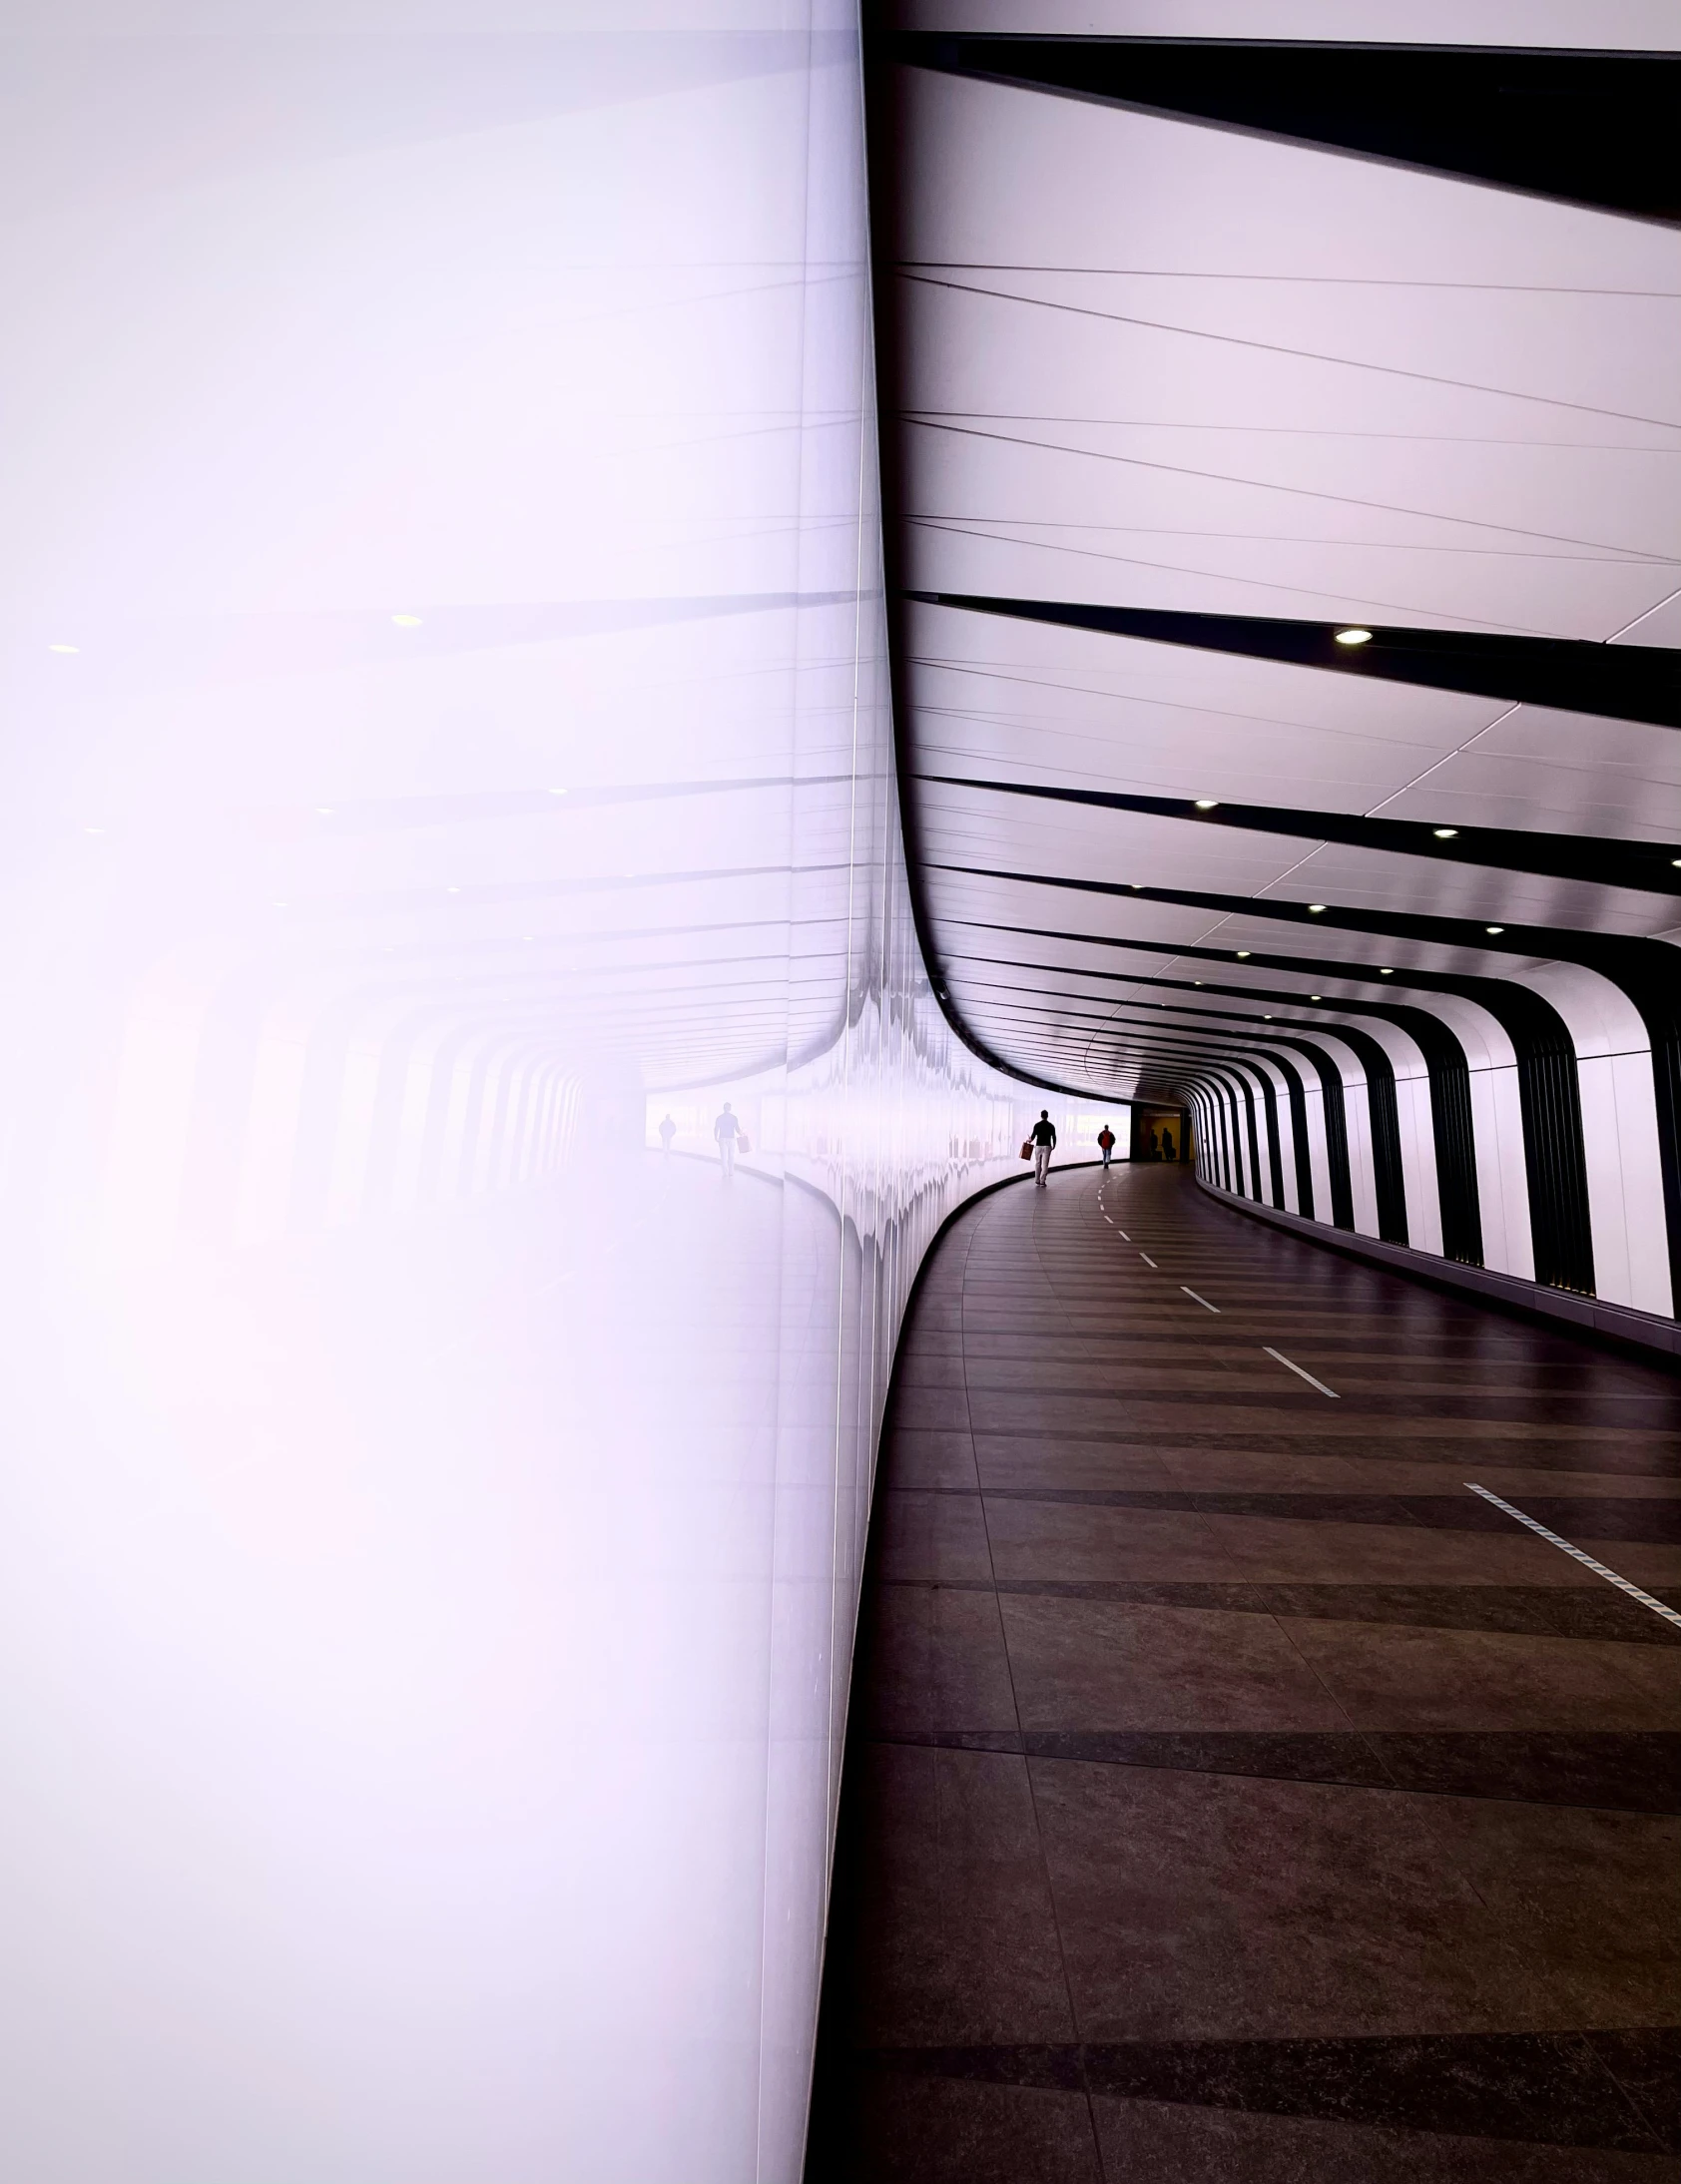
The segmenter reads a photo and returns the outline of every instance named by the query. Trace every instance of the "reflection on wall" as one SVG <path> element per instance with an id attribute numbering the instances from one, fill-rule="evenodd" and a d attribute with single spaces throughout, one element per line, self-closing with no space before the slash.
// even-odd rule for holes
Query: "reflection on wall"
<path id="1" fill-rule="evenodd" d="M 13 2050 L 0 2124 L 11 2167 L 41 2184 L 251 2184 L 792 2179 L 800 2165 L 840 1744 L 875 1434 L 904 1299 L 929 1236 L 964 1195 L 1011 1174 L 1038 1095 L 964 1050 L 933 1003 L 908 914 L 882 658 L 855 25 L 845 9 L 724 32 L 689 7 L 621 31 L 414 36 L 141 37 L 25 56 L 10 93 L 7 405 L 32 423 L 14 452 L 0 642 L 8 688 L 4 1195 L 7 1703 L 6 2010 Z M 754 1140 L 727 1181 L 710 1131 L 728 1097 Z M 1088 1158 L 1101 1117 L 1053 1103 L 1066 1153 Z"/>

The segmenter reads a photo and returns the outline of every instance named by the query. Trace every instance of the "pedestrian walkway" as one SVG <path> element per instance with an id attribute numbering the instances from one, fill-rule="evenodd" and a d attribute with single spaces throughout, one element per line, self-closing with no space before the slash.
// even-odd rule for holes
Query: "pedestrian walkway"
<path id="1" fill-rule="evenodd" d="M 1347 1261 L 1220 1207 L 1183 1170 L 1142 1166 L 1054 1173 L 1048 1191 L 1007 1188 L 962 1216 L 938 1247 L 903 1343 L 877 1491 L 843 1795 L 809 2171 L 810 2184 L 1676 2184 L 1681 2134 L 1681 1628 L 1476 1493 L 1477 1483 L 1673 1610 L 1681 1606 L 1681 1384 L 1666 1374 Z"/>

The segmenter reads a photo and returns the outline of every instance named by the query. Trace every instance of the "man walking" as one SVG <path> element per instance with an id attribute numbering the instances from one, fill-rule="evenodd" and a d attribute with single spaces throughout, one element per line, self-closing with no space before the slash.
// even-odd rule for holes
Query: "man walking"
<path id="1" fill-rule="evenodd" d="M 1030 1139 L 1034 1149 L 1034 1175 L 1035 1187 L 1046 1187 L 1046 1183 L 1051 1154 L 1056 1144 L 1056 1131 L 1048 1116 L 1048 1110 L 1041 1110 L 1040 1118 L 1032 1127 Z"/>
<path id="2" fill-rule="evenodd" d="M 733 1177 L 736 1143 L 740 1130 L 739 1120 L 733 1111 L 731 1103 L 726 1101 L 714 1127 L 714 1134 L 719 1146 L 723 1173 L 726 1178 Z"/>
<path id="3" fill-rule="evenodd" d="M 1103 1169 L 1107 1170 L 1110 1164 L 1112 1151 L 1116 1142 L 1115 1135 L 1105 1122 L 1098 1136 L 1097 1141 L 1100 1150 Z"/>

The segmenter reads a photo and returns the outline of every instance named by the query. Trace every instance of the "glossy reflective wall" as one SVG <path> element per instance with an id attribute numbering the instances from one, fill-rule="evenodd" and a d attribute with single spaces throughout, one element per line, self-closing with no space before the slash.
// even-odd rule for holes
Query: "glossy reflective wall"
<path id="1" fill-rule="evenodd" d="M 840 8 L 513 22 L 205 10 L 8 43 L 1 249 L 8 305 L 5 559 L 4 1606 L 6 2165 L 35 2184 L 410 2184 L 789 2179 L 799 2171 L 858 1562 L 891 1348 L 920 1253 L 963 1195 L 1012 1173 L 1035 1094 L 961 1047 L 931 996 L 909 916 L 883 666 L 856 24 Z M 727 1177 L 713 1127 L 727 1099 L 750 1140 Z M 1101 1119 L 1052 1102 L 1067 1149 Z"/>

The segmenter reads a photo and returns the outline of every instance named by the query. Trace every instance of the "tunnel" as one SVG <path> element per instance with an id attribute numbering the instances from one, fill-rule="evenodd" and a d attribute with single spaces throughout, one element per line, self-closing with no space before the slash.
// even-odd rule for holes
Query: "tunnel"
<path id="1" fill-rule="evenodd" d="M 0 38 L 5 759 L 0 1206 L 6 2175 L 44 2184 L 1674 2184 L 1681 2157 L 1681 26 L 1664 0 L 562 0 L 18 3 Z"/>

